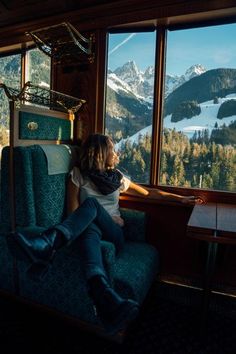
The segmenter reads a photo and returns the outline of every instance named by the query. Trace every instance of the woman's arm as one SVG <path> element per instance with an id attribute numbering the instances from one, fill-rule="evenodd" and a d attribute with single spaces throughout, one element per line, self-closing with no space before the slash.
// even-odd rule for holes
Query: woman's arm
<path id="1" fill-rule="evenodd" d="M 150 193 L 148 189 L 141 186 L 135 183 L 134 184 L 131 180 L 128 190 L 125 192 L 128 194 L 136 196 L 138 195 L 139 196 L 141 195 L 148 196 Z"/>
<path id="2" fill-rule="evenodd" d="M 135 183 L 131 182 L 129 188 L 126 192 L 127 194 L 136 196 L 140 196 L 142 195 L 152 199 L 166 200 L 179 202 L 185 204 L 191 205 L 198 204 L 204 204 L 204 200 L 200 197 L 190 196 L 180 196 L 182 195 L 167 192 L 157 189 L 150 189 L 145 187 L 145 188 Z"/>
<path id="3" fill-rule="evenodd" d="M 68 215 L 72 212 L 78 208 L 79 204 L 79 188 L 73 183 L 71 179 L 70 178 L 67 187 L 67 215 Z"/>

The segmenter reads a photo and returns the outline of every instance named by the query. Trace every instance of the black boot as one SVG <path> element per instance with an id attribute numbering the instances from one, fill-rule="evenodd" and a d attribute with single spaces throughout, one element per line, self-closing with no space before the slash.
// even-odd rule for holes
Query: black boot
<path id="1" fill-rule="evenodd" d="M 105 277 L 98 275 L 93 277 L 88 281 L 89 287 L 89 292 L 94 302 L 97 314 L 105 328 L 106 332 L 110 335 L 114 335 L 120 331 L 124 330 L 128 325 L 131 322 L 138 316 L 139 312 L 139 304 L 132 300 L 128 299 L 124 299 L 117 294 L 114 289 L 112 289 L 109 283 Z"/>
<path id="2" fill-rule="evenodd" d="M 63 243 L 63 236 L 58 230 L 54 229 L 50 229 L 37 236 L 24 235 L 21 233 L 17 233 L 17 232 L 9 234 L 7 240 L 9 248 L 11 252 L 15 257 L 23 260 L 32 264 L 43 265 L 47 265 L 53 258 L 56 251 Z"/>

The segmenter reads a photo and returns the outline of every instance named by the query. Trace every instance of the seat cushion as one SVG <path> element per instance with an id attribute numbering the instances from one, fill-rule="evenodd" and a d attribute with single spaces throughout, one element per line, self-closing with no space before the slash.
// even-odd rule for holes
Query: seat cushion
<path id="1" fill-rule="evenodd" d="M 94 313 L 92 300 L 88 295 L 88 291 L 81 265 L 80 259 L 74 255 L 73 257 L 69 254 L 68 249 L 64 248 L 57 253 L 51 268 L 43 280 L 39 281 L 31 280 L 25 272 L 25 264 L 19 263 L 21 295 L 31 300 L 50 307 L 72 316 L 79 318 L 80 320 L 99 325 L 100 323 Z M 113 280 L 114 287 L 122 297 L 136 299 L 141 305 L 157 273 L 158 267 L 158 254 L 154 247 L 143 243 L 127 242 L 122 252 L 116 257 L 116 261 L 113 265 Z"/>
<path id="2" fill-rule="evenodd" d="M 142 303 L 154 279 L 158 272 L 159 268 L 159 255 L 156 249 L 151 245 L 146 243 L 138 242 L 127 241 L 124 248 L 118 255 L 115 262 L 112 273 L 112 278 L 114 278 L 115 289 L 121 294 L 125 297 L 134 299 L 140 303 Z"/>
<path id="3" fill-rule="evenodd" d="M 92 299 L 88 295 L 88 290 L 81 265 L 80 259 L 76 257 L 72 257 L 62 249 L 56 255 L 53 262 L 53 265 L 45 276 L 41 281 L 31 280 L 25 270 L 25 265 L 22 263 L 19 264 L 20 282 L 21 296 L 22 296 L 32 301 L 46 306 L 70 316 L 74 317 L 83 321 L 95 324 L 100 324 L 96 316 L 95 316 Z"/>

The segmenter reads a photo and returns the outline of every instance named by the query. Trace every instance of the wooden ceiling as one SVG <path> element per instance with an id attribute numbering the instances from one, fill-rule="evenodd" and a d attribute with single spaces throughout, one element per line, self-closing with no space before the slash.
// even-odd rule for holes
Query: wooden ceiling
<path id="1" fill-rule="evenodd" d="M 0 0 L 0 30 L 4 30 L 4 28 L 29 23 L 44 21 L 46 22 L 52 18 L 59 18 L 64 15 L 69 17 L 78 12 L 82 14 L 86 14 L 91 11 L 95 19 L 97 14 L 108 17 L 112 14 L 118 14 L 123 13 L 124 16 L 131 11 L 131 12 L 135 13 L 139 7 L 142 12 L 150 11 L 151 12 L 154 10 L 153 16 L 156 11 L 162 17 L 170 12 L 176 12 L 177 16 L 179 13 L 198 12 L 221 9 L 233 9 L 234 13 L 236 4 L 235 0 L 210 0 L 199 2 L 199 0 L 121 0 Z"/>
<path id="2" fill-rule="evenodd" d="M 119 3 L 123 2 L 127 0 L 0 0 L 0 47 L 5 48 L 10 48 L 18 43 L 24 43 L 30 39 L 24 34 L 28 31 L 34 30 L 52 25 L 59 24 L 63 22 L 72 22 L 72 24 L 77 23 L 77 21 L 81 21 L 89 26 L 89 21 L 90 19 L 88 13 L 92 12 L 92 14 L 99 12 L 101 8 L 108 6 L 109 7 Z M 102 10 L 102 13 L 107 12 Z"/>
<path id="3" fill-rule="evenodd" d="M 120 0 L 81 0 L 77 1 L 71 0 L 0 0 L 0 28 L 3 28 L 5 26 L 14 25 L 25 22 L 45 18 L 50 17 L 64 13 L 91 7 L 101 6 L 102 5 L 119 1 Z"/>
<path id="4" fill-rule="evenodd" d="M 84 13 L 84 11 L 89 12 L 91 9 L 93 14 L 96 14 L 100 12 L 105 16 L 109 16 L 111 12 L 119 14 L 122 8 L 123 15 L 129 12 L 135 12 L 139 8 L 145 12 L 146 10 L 159 9 L 159 14 L 162 18 L 163 13 L 171 11 L 175 8 L 174 12 L 186 13 L 189 12 L 207 11 L 227 8 L 235 8 L 236 5 L 235 0 L 210 0 L 199 2 L 199 0 L 150 0 L 146 1 L 140 0 L 0 0 L 0 30 L 6 27 L 18 25 L 23 23 L 32 22 L 40 20 L 45 20 L 65 14 L 72 15 L 78 11 Z"/>
<path id="5" fill-rule="evenodd" d="M 209 0 L 205 1 L 193 0 L 0 0 L 0 48 L 26 42 L 30 39 L 24 33 L 30 31 L 64 22 L 69 22 L 82 32 L 118 26 L 128 26 L 137 24 L 139 26 L 150 26 L 159 24 L 170 25 L 177 24 L 184 21 L 184 23 L 202 20 L 207 20 L 221 17 L 225 18 L 229 17 L 236 16 L 236 4 L 235 0 Z"/>

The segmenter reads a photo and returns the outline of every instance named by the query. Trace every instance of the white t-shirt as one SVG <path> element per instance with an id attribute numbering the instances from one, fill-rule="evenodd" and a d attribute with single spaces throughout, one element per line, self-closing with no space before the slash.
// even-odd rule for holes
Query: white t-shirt
<path id="1" fill-rule="evenodd" d="M 83 177 L 78 167 L 74 167 L 71 173 L 71 177 L 72 181 L 79 189 L 79 200 L 81 204 L 87 197 L 94 197 L 105 209 L 111 216 L 120 216 L 119 205 L 119 198 L 120 192 L 125 192 L 129 188 L 130 184 L 130 179 L 122 174 L 121 185 L 118 189 L 111 193 L 107 195 L 103 195 L 97 188 L 93 182 L 91 181 L 89 177 Z"/>

